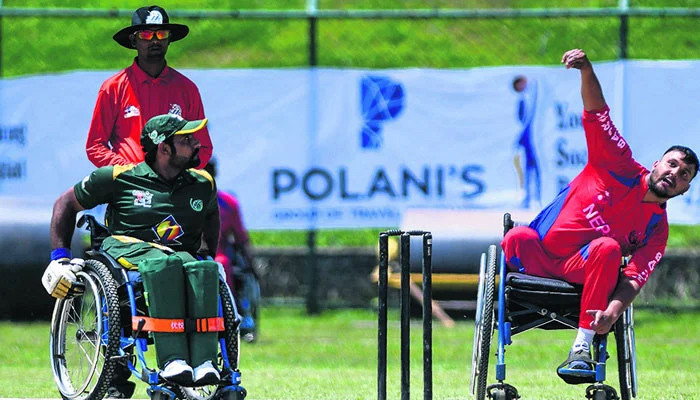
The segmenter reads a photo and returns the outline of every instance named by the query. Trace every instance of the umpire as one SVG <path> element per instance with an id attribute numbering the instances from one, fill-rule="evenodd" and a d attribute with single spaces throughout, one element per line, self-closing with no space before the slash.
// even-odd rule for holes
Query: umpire
<path id="1" fill-rule="evenodd" d="M 143 128 L 140 140 L 147 158 L 143 163 L 99 168 L 60 196 L 55 202 L 50 230 L 52 248 L 51 261 L 42 279 L 43 284 L 52 296 L 61 298 L 80 290 L 71 269 L 70 243 L 77 212 L 107 203 L 106 222 L 112 235 L 104 240 L 102 248 L 126 268 L 140 270 L 151 317 L 175 319 L 217 317 L 218 267 L 214 261 L 197 260 L 196 254 L 216 248 L 219 229 L 219 212 L 214 179 L 206 171 L 191 169 L 200 163 L 198 156 L 201 145 L 193 134 L 206 126 L 207 119 L 188 121 L 176 115 L 166 114 L 151 118 Z M 163 379 L 182 385 L 212 384 L 219 381 L 219 374 L 214 365 L 218 349 L 217 332 L 192 332 L 188 333 L 154 333 L 156 354 Z"/>

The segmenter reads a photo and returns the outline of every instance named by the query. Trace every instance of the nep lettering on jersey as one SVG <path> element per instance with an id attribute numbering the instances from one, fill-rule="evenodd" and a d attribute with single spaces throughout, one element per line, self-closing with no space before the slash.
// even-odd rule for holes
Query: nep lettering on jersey
<path id="1" fill-rule="evenodd" d="M 595 208 L 595 202 L 586 207 L 582 210 L 591 227 L 605 235 L 611 232 L 609 226 Z"/>

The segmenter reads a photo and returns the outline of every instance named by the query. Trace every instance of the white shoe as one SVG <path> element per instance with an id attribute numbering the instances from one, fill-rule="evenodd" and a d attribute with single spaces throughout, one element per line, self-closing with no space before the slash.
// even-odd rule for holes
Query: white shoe
<path id="1" fill-rule="evenodd" d="M 194 385 L 209 385 L 218 383 L 220 380 L 220 376 L 218 371 L 213 365 L 211 361 L 206 361 L 194 368 Z"/>
<path id="2" fill-rule="evenodd" d="M 186 361 L 178 359 L 168 362 L 161 373 L 161 377 L 166 380 L 180 385 L 187 386 L 192 384 L 194 373 L 191 367 L 187 363 Z"/>

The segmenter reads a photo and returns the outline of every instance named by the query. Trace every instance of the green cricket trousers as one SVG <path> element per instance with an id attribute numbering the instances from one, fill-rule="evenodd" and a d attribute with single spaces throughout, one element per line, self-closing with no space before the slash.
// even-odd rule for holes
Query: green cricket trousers
<path id="1" fill-rule="evenodd" d="M 139 269 L 144 286 L 144 294 L 150 317 L 172 319 L 193 319 L 218 317 L 218 296 L 219 280 L 217 263 L 209 260 L 197 260 L 187 252 L 175 252 L 167 247 L 126 236 L 115 235 L 105 239 L 101 247 L 127 269 Z M 218 350 L 218 332 L 189 332 L 183 333 L 153 332 L 159 369 L 163 369 L 167 362 L 177 359 L 185 360 L 190 366 L 195 367 L 208 360 L 215 363 Z"/>

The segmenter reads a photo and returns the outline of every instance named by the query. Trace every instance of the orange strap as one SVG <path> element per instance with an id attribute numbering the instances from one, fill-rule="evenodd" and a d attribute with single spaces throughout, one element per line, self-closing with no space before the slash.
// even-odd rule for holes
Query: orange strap
<path id="1" fill-rule="evenodd" d="M 225 327 L 223 318 L 219 317 L 192 319 L 177 319 L 155 318 L 140 316 L 132 316 L 132 329 L 136 332 L 139 328 L 139 324 L 143 321 L 142 331 L 175 333 L 190 332 L 209 332 L 224 331 Z"/>

